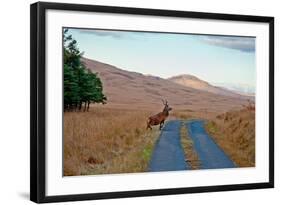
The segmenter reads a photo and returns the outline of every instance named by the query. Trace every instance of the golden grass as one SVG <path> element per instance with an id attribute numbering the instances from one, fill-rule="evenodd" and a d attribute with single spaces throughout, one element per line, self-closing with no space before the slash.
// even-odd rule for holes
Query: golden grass
<path id="1" fill-rule="evenodd" d="M 243 109 L 242 110 L 232 111 L 227 112 L 223 114 L 217 115 L 213 120 L 209 121 L 206 125 L 206 130 L 212 135 L 214 139 L 219 145 L 230 157 L 238 166 L 243 167 L 250 167 L 255 166 L 255 110 Z"/>
<path id="2" fill-rule="evenodd" d="M 193 169 L 199 169 L 200 167 L 200 161 L 196 151 L 195 150 L 193 146 L 193 141 L 190 137 L 188 133 L 188 131 L 186 126 L 184 122 L 185 121 L 182 121 L 181 126 L 180 133 L 181 139 L 181 143 L 185 154 L 185 158 L 187 162 L 191 167 Z"/>
<path id="3" fill-rule="evenodd" d="M 108 108 L 106 106 L 91 107 L 90 112 L 68 112 L 64 113 L 64 175 L 68 176 L 98 174 L 143 172 L 147 170 L 148 165 L 155 141 L 159 135 L 158 127 L 147 131 L 146 126 L 147 117 L 152 113 L 145 111 L 118 109 Z"/>
<path id="4" fill-rule="evenodd" d="M 190 119 L 193 117 L 192 112 L 184 110 L 176 110 L 178 111 L 174 111 L 171 113 L 171 117 L 175 117 L 174 118 L 183 120 Z"/>
<path id="5" fill-rule="evenodd" d="M 212 112 L 204 110 L 196 110 L 184 109 L 180 109 L 178 110 L 173 110 L 171 114 L 170 113 L 170 118 L 178 119 L 183 120 L 200 119 L 212 119 L 219 114 L 216 112 Z"/>

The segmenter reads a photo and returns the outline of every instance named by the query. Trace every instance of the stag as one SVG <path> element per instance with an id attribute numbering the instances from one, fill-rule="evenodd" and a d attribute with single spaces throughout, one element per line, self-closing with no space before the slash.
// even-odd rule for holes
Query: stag
<path id="1" fill-rule="evenodd" d="M 164 101 L 162 98 L 163 105 L 164 103 L 164 107 L 163 111 L 155 115 L 149 117 L 147 123 L 147 130 L 148 128 L 152 129 L 151 125 L 152 126 L 161 124 L 160 125 L 160 130 L 161 130 L 167 117 L 169 116 L 169 111 L 173 110 L 171 109 L 173 108 L 169 107 L 167 100 Z"/>

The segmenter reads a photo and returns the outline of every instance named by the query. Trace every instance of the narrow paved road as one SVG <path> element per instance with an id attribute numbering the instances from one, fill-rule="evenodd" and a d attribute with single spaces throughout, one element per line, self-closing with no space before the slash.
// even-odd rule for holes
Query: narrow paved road
<path id="1" fill-rule="evenodd" d="M 181 121 L 176 120 L 166 122 L 164 127 L 156 144 L 152 154 L 151 160 L 149 166 L 148 171 L 167 171 L 186 170 L 191 169 L 190 165 L 186 163 L 183 149 L 182 148 L 180 136 Z M 232 168 L 236 167 L 234 163 L 225 153 L 215 142 L 208 134 L 205 130 L 204 125 L 204 121 L 200 120 L 193 120 L 191 121 L 185 122 L 185 126 L 187 127 L 190 137 L 193 141 L 194 148 L 198 155 L 200 161 L 200 165 L 199 169 L 205 169 L 228 168 Z"/>
<path id="2" fill-rule="evenodd" d="M 183 170 L 190 169 L 190 167 L 185 161 L 184 152 L 181 145 L 180 134 L 180 130 L 181 122 L 177 120 L 173 120 L 173 121 L 166 122 L 164 127 L 158 140 L 153 151 L 148 171 L 170 171 Z"/>
<path id="3" fill-rule="evenodd" d="M 189 133 L 189 135 L 192 139 L 194 143 L 194 147 L 196 151 L 201 162 L 200 170 L 201 169 L 205 169 L 226 168 L 232 168 L 236 167 L 234 163 L 224 152 L 213 140 L 211 136 L 209 136 L 204 127 L 204 122 L 201 120 L 194 120 L 186 123 L 187 128 Z"/>

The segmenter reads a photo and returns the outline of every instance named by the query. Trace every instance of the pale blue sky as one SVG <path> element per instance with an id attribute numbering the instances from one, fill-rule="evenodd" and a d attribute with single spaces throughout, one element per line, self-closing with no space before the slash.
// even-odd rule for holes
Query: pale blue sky
<path id="1" fill-rule="evenodd" d="M 69 29 L 69 33 L 77 40 L 80 51 L 84 51 L 84 57 L 107 63 L 126 70 L 148 74 L 166 78 L 181 74 L 191 74 L 212 83 L 221 83 L 246 84 L 255 87 L 255 38 L 247 37 L 231 37 L 203 35 L 158 33 L 96 30 L 74 29 Z"/>

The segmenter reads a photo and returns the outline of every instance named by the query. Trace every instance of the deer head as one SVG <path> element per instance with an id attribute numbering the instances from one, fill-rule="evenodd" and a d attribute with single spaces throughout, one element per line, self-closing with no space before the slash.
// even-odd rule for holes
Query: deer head
<path id="1" fill-rule="evenodd" d="M 164 102 L 163 98 L 162 100 L 164 107 L 163 112 L 168 112 L 172 110 L 172 109 L 171 106 L 170 108 L 166 99 Z"/>

